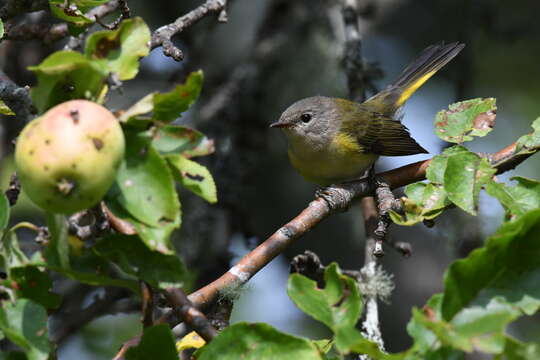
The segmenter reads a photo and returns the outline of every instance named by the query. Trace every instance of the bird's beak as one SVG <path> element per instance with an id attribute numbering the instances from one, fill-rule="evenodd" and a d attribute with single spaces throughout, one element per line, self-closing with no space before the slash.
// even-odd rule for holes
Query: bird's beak
<path id="1" fill-rule="evenodd" d="M 285 128 L 291 126 L 291 123 L 280 120 L 280 121 L 275 122 L 270 125 L 271 128 Z"/>

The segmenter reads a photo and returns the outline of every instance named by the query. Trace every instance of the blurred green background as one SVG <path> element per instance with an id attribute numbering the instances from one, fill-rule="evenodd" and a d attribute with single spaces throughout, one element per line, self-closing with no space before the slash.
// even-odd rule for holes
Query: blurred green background
<path id="1" fill-rule="evenodd" d="M 123 93 L 112 93 L 107 104 L 111 109 L 123 109 L 151 91 L 168 89 L 185 78 L 190 71 L 203 69 L 206 79 L 201 98 L 187 116 L 178 121 L 197 127 L 216 141 L 216 153 L 204 160 L 217 180 L 219 204 L 211 206 L 190 194 L 182 192 L 183 227 L 174 239 L 180 255 L 194 272 L 193 290 L 220 275 L 236 260 L 301 211 L 313 197 L 316 187 L 304 181 L 288 163 L 284 135 L 268 127 L 291 102 L 311 95 L 347 96 L 346 81 L 342 66 L 343 32 L 339 0 L 229 0 L 228 23 L 219 25 L 214 17 L 207 17 L 175 38 L 175 42 L 185 53 L 186 59 L 179 64 L 163 56 L 159 48 L 143 60 L 140 75 L 123 86 Z M 473 151 L 494 152 L 510 144 L 530 130 L 530 124 L 540 113 L 540 30 L 537 19 L 540 9 L 540 2 L 531 0 L 509 2 L 500 0 L 363 0 L 361 26 L 364 59 L 378 66 L 385 75 L 375 83 L 382 90 L 425 46 L 442 41 L 467 43 L 464 51 L 417 92 L 405 106 L 404 122 L 418 142 L 432 154 L 438 154 L 445 146 L 432 132 L 435 113 L 453 102 L 476 97 L 496 97 L 498 108 L 497 122 L 494 130 L 488 137 L 469 143 Z M 473 217 L 455 209 L 446 212 L 431 230 L 420 225 L 409 228 L 393 226 L 390 233 L 392 239 L 411 242 L 413 257 L 404 258 L 388 248 L 381 264 L 394 278 L 396 288 L 388 304 L 381 304 L 380 313 L 386 348 L 391 351 L 403 350 L 411 344 L 405 328 L 413 306 L 421 307 L 432 294 L 441 290 L 444 271 L 453 259 L 465 256 L 501 224 L 503 210 L 497 202 L 482 194 L 479 217 Z M 343 269 L 358 269 L 363 265 L 364 237 L 360 208 L 354 205 L 348 212 L 332 216 L 297 242 L 256 276 L 240 293 L 234 309 L 233 321 L 265 321 L 287 332 L 320 338 L 327 334 L 326 329 L 297 310 L 285 294 L 289 259 L 309 248 L 325 262 L 337 261 Z M 75 329 L 62 340 L 59 359 L 110 359 L 122 342 L 140 331 L 139 314 L 101 316 L 82 329 Z M 19 85 L 33 84 L 34 79 L 26 67 L 40 62 L 47 54 L 64 46 L 46 47 L 38 41 L 5 42 L 0 45 L 0 66 Z M 144 18 L 153 30 L 203 3 L 199 1 L 130 0 L 129 4 L 133 14 Z M 12 141 L 21 127 L 5 117 L 0 124 L 0 176 L 4 190 L 13 170 L 11 161 Z M 58 279 L 54 288 L 68 297 L 78 294 L 81 300 L 73 306 L 87 306 L 104 295 L 102 289 L 94 289 Z M 524 340 L 539 339 L 540 323 L 537 317 L 523 319 L 511 327 L 512 334 Z M 503 180 L 515 175 L 539 178 L 540 163 L 538 157 L 532 157 L 514 171 L 500 176 Z M 23 219 L 42 222 L 41 213 L 23 198 L 15 208 L 14 222 Z M 419 155 L 379 160 L 378 172 L 430 157 Z M 74 312 L 86 310 L 74 307 L 57 314 L 50 328 Z M 48 20 L 39 13 L 19 20 L 38 22 Z M 28 239 L 27 250 L 32 250 L 32 241 Z"/>

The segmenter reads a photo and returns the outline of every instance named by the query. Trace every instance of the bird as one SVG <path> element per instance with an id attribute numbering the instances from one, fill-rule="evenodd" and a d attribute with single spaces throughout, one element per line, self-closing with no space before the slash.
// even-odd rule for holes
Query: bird
<path id="1" fill-rule="evenodd" d="M 288 141 L 288 156 L 293 167 L 307 180 L 323 186 L 359 179 L 366 173 L 380 156 L 399 156 L 429 153 L 412 138 L 407 127 L 401 123 L 402 107 L 414 92 L 461 51 L 465 45 L 458 42 L 448 44 L 432 45 L 424 49 L 420 54 L 398 77 L 393 83 L 383 90 L 361 103 L 345 99 L 322 96 L 309 97 L 295 102 L 282 113 L 278 121 L 271 124 L 271 128 L 280 128 L 285 134 Z"/>

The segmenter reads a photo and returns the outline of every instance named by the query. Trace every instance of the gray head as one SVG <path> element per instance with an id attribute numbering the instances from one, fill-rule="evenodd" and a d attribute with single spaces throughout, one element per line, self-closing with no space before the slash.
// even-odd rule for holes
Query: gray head
<path id="1" fill-rule="evenodd" d="M 313 146 L 326 146 L 337 130 L 339 125 L 337 120 L 339 116 L 334 99 L 327 97 L 317 96 L 300 100 L 296 102 L 284 111 L 278 122 L 271 124 L 270 127 L 278 127 L 282 129 L 292 143 L 300 141 L 305 143 L 308 142 Z"/>

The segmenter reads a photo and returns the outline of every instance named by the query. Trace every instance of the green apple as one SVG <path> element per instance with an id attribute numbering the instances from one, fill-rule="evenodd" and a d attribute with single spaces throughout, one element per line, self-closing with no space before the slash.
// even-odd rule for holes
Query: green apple
<path id="1" fill-rule="evenodd" d="M 101 105 L 85 100 L 72 100 L 53 107 L 43 115 L 27 124 L 21 133 L 16 143 L 15 158 L 17 171 L 23 189 L 32 201 L 47 211 L 67 214 L 91 207 L 100 201 L 114 181 L 117 169 L 123 158 L 125 149 L 125 142 L 121 126 L 113 114 Z"/>

